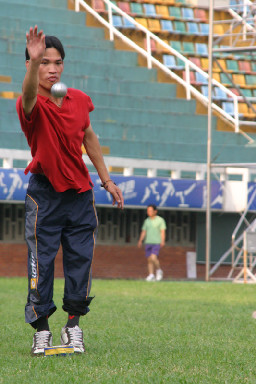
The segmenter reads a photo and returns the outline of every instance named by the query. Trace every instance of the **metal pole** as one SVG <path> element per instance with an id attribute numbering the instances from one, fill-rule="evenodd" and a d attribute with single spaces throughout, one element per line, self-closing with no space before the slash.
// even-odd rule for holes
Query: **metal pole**
<path id="1" fill-rule="evenodd" d="M 210 0 L 209 7 L 209 33 L 208 42 L 209 62 L 209 66 L 208 73 L 209 77 L 208 90 L 208 127 L 207 150 L 207 195 L 206 218 L 206 267 L 205 280 L 209 282 L 209 274 L 211 255 L 211 145 L 212 123 L 212 69 L 213 59 L 212 55 L 213 43 L 213 28 L 214 6 L 214 0 Z"/>

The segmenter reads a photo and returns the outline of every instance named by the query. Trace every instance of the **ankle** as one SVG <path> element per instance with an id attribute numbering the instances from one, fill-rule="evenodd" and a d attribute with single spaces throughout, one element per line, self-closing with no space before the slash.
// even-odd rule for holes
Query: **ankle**
<path id="1" fill-rule="evenodd" d="M 48 316 L 44 317 L 42 317 L 38 319 L 37 320 L 36 326 L 37 332 L 45 331 L 49 331 L 50 329 L 49 330 Z"/>
<path id="2" fill-rule="evenodd" d="M 79 326 L 79 322 L 80 316 L 76 316 L 76 315 L 69 314 L 68 319 L 68 323 L 67 321 L 66 327 L 71 328 L 76 327 L 74 326 Z"/>

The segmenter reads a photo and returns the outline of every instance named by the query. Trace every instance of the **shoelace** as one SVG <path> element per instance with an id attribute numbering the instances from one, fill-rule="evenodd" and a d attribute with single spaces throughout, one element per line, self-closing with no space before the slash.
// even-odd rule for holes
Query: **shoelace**
<path id="1" fill-rule="evenodd" d="M 50 336 L 50 332 L 46 331 L 40 331 L 35 334 L 36 342 L 36 346 L 39 348 L 43 348 L 48 346 L 49 344 Z"/>
<path id="2" fill-rule="evenodd" d="M 71 344 L 74 346 L 79 346 L 83 344 L 83 334 L 81 329 L 77 326 L 76 326 L 72 328 L 68 328 L 67 331 L 70 337 Z"/>

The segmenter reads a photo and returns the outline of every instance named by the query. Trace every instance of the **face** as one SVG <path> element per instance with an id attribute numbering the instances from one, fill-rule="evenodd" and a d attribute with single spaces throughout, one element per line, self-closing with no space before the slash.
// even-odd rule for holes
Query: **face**
<path id="1" fill-rule="evenodd" d="M 157 210 L 154 210 L 153 207 L 148 207 L 147 209 L 147 213 L 148 217 L 152 217 L 156 216 L 157 212 Z"/>
<path id="2" fill-rule="evenodd" d="M 47 48 L 44 55 L 39 68 L 39 91 L 49 92 L 53 84 L 60 81 L 61 75 L 64 68 L 64 64 L 60 54 L 58 50 L 54 48 Z M 29 65 L 28 61 L 25 65 Z"/>

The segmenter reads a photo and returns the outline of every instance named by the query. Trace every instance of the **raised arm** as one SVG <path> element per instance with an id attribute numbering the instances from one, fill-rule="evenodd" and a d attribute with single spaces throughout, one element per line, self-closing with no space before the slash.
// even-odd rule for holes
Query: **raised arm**
<path id="1" fill-rule="evenodd" d="M 28 115 L 31 113 L 36 103 L 37 98 L 37 94 L 39 82 L 39 68 L 46 48 L 45 43 L 45 36 L 41 30 L 38 34 L 37 27 L 36 25 L 33 30 L 32 26 L 27 34 L 26 32 L 27 48 L 30 58 L 30 60 L 26 62 L 27 71 L 23 82 L 22 93 L 22 103 L 25 114 Z"/>
<path id="2" fill-rule="evenodd" d="M 116 202 L 119 208 L 123 208 L 124 202 L 121 190 L 110 180 L 110 177 L 104 161 L 100 145 L 97 137 L 90 125 L 85 131 L 83 142 L 84 146 L 89 157 L 96 169 L 105 189 L 112 195 L 113 199 L 113 206 Z"/>

